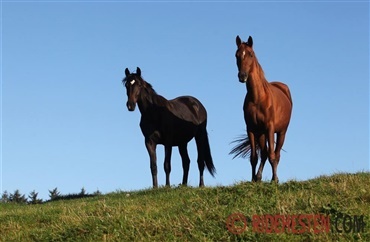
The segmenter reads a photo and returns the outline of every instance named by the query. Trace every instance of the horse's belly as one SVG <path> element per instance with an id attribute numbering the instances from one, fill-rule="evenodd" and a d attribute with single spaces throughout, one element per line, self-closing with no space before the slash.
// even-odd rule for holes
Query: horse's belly
<path id="1" fill-rule="evenodd" d="M 291 114 L 292 110 L 291 105 L 286 105 L 288 106 L 281 106 L 277 108 L 275 115 L 274 125 L 276 133 L 281 132 L 285 130 L 287 130 L 288 127 L 290 122 Z"/>
<path id="2" fill-rule="evenodd" d="M 185 125 L 183 124 L 178 124 L 174 123 L 167 127 L 164 127 L 163 135 L 164 137 L 164 142 L 168 144 L 168 145 L 177 146 L 187 143 L 195 136 L 196 128 L 195 124 L 189 123 Z"/>
<path id="3" fill-rule="evenodd" d="M 245 118 L 245 120 L 248 130 L 253 132 L 256 133 L 264 133 L 267 131 L 268 127 L 271 123 L 267 120 L 271 119 L 273 120 L 271 121 L 274 128 L 274 132 L 277 133 L 286 130 L 289 124 L 290 118 L 290 113 L 289 116 L 276 114 L 275 113 L 274 117 L 270 117 L 261 111 L 256 108 L 251 107 L 253 108 L 247 108 L 244 114 Z"/>

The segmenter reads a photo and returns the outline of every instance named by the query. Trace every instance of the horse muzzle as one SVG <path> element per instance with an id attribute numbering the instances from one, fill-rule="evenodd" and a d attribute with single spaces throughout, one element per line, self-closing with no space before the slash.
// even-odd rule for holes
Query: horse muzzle
<path id="1" fill-rule="evenodd" d="M 239 82 L 244 83 L 246 83 L 248 78 L 248 74 L 244 72 L 239 72 L 238 74 Z"/>
<path id="2" fill-rule="evenodd" d="M 128 101 L 127 101 L 126 105 L 128 109 L 128 111 L 134 111 L 136 106 L 136 104 L 132 102 Z"/>

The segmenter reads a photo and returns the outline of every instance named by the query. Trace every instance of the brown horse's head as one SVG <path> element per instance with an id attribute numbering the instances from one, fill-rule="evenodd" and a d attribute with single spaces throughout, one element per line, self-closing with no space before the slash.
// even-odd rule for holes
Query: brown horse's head
<path id="1" fill-rule="evenodd" d="M 247 82 L 248 78 L 249 75 L 252 70 L 252 67 L 255 60 L 255 57 L 253 49 L 253 40 L 251 36 L 250 35 L 247 42 L 242 42 L 242 41 L 238 35 L 236 38 L 237 49 L 238 48 L 235 55 L 236 57 L 238 69 L 238 75 L 239 81 L 243 83 Z"/>
<path id="2" fill-rule="evenodd" d="M 125 84 L 128 100 L 126 104 L 126 105 L 129 111 L 134 111 L 136 106 L 137 101 L 139 97 L 142 85 L 143 85 L 143 81 L 141 77 L 141 71 L 139 67 L 137 67 L 136 73 L 130 73 L 130 72 L 127 67 L 125 70 L 125 74 L 126 76 L 123 80 L 124 86 Z"/>

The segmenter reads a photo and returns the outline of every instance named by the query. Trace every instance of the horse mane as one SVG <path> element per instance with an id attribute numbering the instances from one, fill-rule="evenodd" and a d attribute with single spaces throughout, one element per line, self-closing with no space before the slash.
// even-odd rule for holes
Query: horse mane
<path id="1" fill-rule="evenodd" d="M 267 79 L 266 79 L 264 71 L 260 63 L 259 62 L 257 57 L 253 49 L 254 63 L 256 68 L 255 69 L 256 74 L 259 80 L 263 80 L 267 82 Z"/>
<path id="2" fill-rule="evenodd" d="M 147 82 L 140 76 L 139 75 L 139 79 L 142 84 L 143 88 L 143 91 L 147 93 L 146 94 L 145 96 L 149 103 L 152 104 L 160 106 L 165 106 L 168 101 L 167 99 L 157 93 L 154 89 L 151 84 Z M 143 95 L 142 93 L 141 95 Z"/>
<path id="3" fill-rule="evenodd" d="M 263 79 L 267 81 L 265 77 L 265 74 L 263 69 L 259 62 L 258 63 L 257 57 L 255 57 L 255 61 L 257 66 L 257 71 L 256 69 L 257 75 L 261 78 L 259 79 Z"/>
<path id="4" fill-rule="evenodd" d="M 151 84 L 147 82 L 140 76 L 139 78 L 142 83 L 145 90 L 150 94 L 158 95 L 156 91 L 154 89 Z"/>

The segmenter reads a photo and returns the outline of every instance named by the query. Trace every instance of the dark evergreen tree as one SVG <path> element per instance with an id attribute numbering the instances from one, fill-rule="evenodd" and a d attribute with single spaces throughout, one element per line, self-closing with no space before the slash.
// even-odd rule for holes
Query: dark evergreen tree
<path id="1" fill-rule="evenodd" d="M 86 190 L 83 188 L 85 187 L 83 187 L 80 192 L 79 194 L 82 198 L 83 197 L 86 195 L 87 195 Z"/>
<path id="2" fill-rule="evenodd" d="M 49 196 L 51 201 L 59 199 L 61 195 L 60 194 L 60 193 L 56 187 L 55 189 L 51 190 L 49 190 Z"/>
<path id="3" fill-rule="evenodd" d="M 99 191 L 99 190 L 98 188 L 93 194 L 95 196 L 99 196 L 103 194 Z"/>
<path id="4" fill-rule="evenodd" d="M 24 194 L 23 196 L 18 189 L 12 194 L 11 193 L 9 197 L 10 202 L 12 202 L 22 204 L 27 203 L 27 199 Z"/>
<path id="5" fill-rule="evenodd" d="M 8 203 L 10 199 L 8 192 L 5 190 L 2 195 L 1 200 L 2 203 Z"/>
<path id="6" fill-rule="evenodd" d="M 29 202 L 27 203 L 32 204 L 40 204 L 42 203 L 42 199 L 38 199 L 37 197 L 38 195 L 39 194 L 34 191 L 36 190 L 32 191 L 28 197 L 29 198 Z"/>

